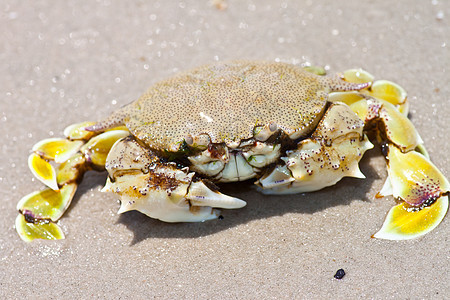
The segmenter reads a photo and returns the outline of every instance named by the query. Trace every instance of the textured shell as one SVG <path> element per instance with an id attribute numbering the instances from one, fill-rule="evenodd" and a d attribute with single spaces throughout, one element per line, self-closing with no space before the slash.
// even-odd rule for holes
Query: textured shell
<path id="1" fill-rule="evenodd" d="M 255 126 L 263 126 L 274 123 L 288 134 L 297 137 L 309 133 L 317 124 L 324 110 L 330 86 L 326 84 L 321 77 L 308 72 L 297 66 L 281 63 L 236 61 L 204 66 L 157 83 L 136 101 L 123 108 L 101 124 L 105 126 L 121 123 L 125 124 L 134 135 L 153 149 L 172 149 L 189 135 L 195 137 L 206 133 L 213 143 L 230 143 L 253 137 Z"/>

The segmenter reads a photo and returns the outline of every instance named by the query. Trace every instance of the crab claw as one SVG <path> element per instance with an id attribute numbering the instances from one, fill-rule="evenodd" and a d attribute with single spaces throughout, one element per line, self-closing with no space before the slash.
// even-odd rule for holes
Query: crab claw
<path id="1" fill-rule="evenodd" d="M 396 198 L 405 201 L 390 210 L 380 231 L 373 235 L 372 237 L 395 240 L 400 240 L 416 238 L 427 233 L 435 228 L 442 220 L 447 212 L 449 203 L 448 196 L 450 188 L 450 184 L 444 176 L 431 162 L 428 158 L 418 152 L 412 151 L 405 153 L 401 152 L 395 145 L 389 145 L 388 160 L 388 171 L 389 177 L 378 196 L 383 196 L 392 195 Z"/>
<path id="2" fill-rule="evenodd" d="M 168 222 L 197 222 L 217 218 L 220 212 L 213 207 L 224 208 L 239 208 L 245 205 L 245 202 L 239 199 L 227 196 L 210 189 L 201 181 L 194 181 L 195 173 L 186 168 L 180 169 L 174 163 L 166 162 L 161 162 L 158 156 L 150 150 L 143 147 L 133 137 L 127 137 L 120 140 L 114 145 L 109 154 L 105 166 L 109 174 L 107 182 L 102 191 L 119 194 L 121 202 L 120 213 L 132 210 L 137 210 L 153 218 Z"/>
<path id="3" fill-rule="evenodd" d="M 139 173 L 122 173 L 113 183 L 109 178 L 102 192 L 114 192 L 120 196 L 121 206 L 118 213 L 123 213 L 132 210 L 137 210 L 145 214 L 150 217 L 167 222 L 195 222 L 204 221 L 217 218 L 219 215 L 219 211 L 209 206 L 194 205 L 187 198 L 188 189 L 194 173 L 186 174 L 184 172 L 165 168 L 159 168 L 147 174 Z"/>
<path id="4" fill-rule="evenodd" d="M 213 191 L 205 185 L 201 180 L 197 182 L 192 182 L 189 187 L 189 191 L 186 196 L 186 197 L 193 205 L 198 206 L 205 206 L 218 207 L 228 209 L 232 209 L 241 208 L 245 206 L 246 202 L 240 199 L 228 196 L 223 194 L 216 191 Z"/>

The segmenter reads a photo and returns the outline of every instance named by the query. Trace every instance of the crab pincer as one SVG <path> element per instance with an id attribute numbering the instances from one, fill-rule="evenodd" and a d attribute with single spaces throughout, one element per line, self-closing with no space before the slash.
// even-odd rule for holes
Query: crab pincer
<path id="1" fill-rule="evenodd" d="M 226 208 L 242 208 L 246 203 L 239 199 L 225 195 L 211 189 L 201 180 L 194 178 L 194 172 L 189 172 L 187 168 L 179 168 L 174 163 L 162 161 L 156 154 L 142 146 L 132 136 L 119 140 L 108 156 L 108 162 L 106 166 L 109 176 L 103 191 L 117 193 L 121 198 L 121 205 L 119 214 L 130 210 L 138 210 L 151 217 L 167 222 L 196 222 L 217 218 L 220 212 L 213 207 Z"/>

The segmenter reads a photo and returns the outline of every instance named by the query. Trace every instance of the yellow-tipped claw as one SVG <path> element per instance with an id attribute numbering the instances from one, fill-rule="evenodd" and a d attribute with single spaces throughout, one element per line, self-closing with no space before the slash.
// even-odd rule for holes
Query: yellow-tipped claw
<path id="1" fill-rule="evenodd" d="M 64 239 L 65 237 L 63 232 L 61 228 L 57 224 L 50 222 L 40 221 L 32 223 L 33 222 L 27 222 L 24 215 L 19 214 L 16 219 L 15 224 L 16 230 L 22 240 L 26 242 L 30 242 L 36 239 L 44 239 L 51 240 Z"/>
<path id="2" fill-rule="evenodd" d="M 81 150 L 89 159 L 94 165 L 101 166 L 105 165 L 106 158 L 111 148 L 116 141 L 129 135 L 130 135 L 129 131 L 123 130 L 112 130 L 103 133 L 90 139 L 89 142 L 82 147 Z"/>
<path id="3" fill-rule="evenodd" d="M 83 141 L 71 141 L 67 139 L 57 138 L 48 138 L 50 139 L 45 139 L 39 142 L 33 146 L 32 150 L 44 159 L 53 160 L 57 163 L 61 163 L 65 161 L 79 150 L 84 143 Z"/>
<path id="4" fill-rule="evenodd" d="M 351 69 L 343 72 L 342 78 L 346 81 L 353 83 L 372 83 L 370 87 L 357 92 L 345 92 L 329 93 L 329 101 L 333 102 L 338 101 L 343 102 L 350 105 L 363 98 L 362 94 L 370 96 L 388 102 L 394 106 L 402 115 L 406 117 L 409 111 L 409 104 L 407 101 L 407 93 L 402 87 L 395 83 L 387 80 L 380 80 L 374 81 L 374 76 L 367 72 L 361 69 Z"/>
<path id="5" fill-rule="evenodd" d="M 28 161 L 28 165 L 31 171 L 35 177 L 47 186 L 56 191 L 59 189 L 57 182 L 55 170 L 51 164 L 42 158 L 38 154 L 32 153 L 29 157 Z"/>
<path id="6" fill-rule="evenodd" d="M 64 136 L 71 140 L 87 140 L 91 139 L 94 135 L 98 134 L 98 132 L 91 131 L 87 131 L 86 128 L 90 127 L 96 124 L 96 122 L 83 122 L 79 123 L 73 124 L 64 129 Z M 114 127 L 106 130 L 106 131 L 117 130 L 128 130 L 126 126 L 117 126 L 119 127 Z"/>
<path id="7" fill-rule="evenodd" d="M 63 186 L 58 192 L 51 189 L 47 189 L 29 194 L 22 198 L 17 205 L 17 209 L 24 214 L 28 215 L 31 219 L 40 220 L 49 219 L 56 222 L 63 214 L 68 207 L 75 193 L 78 184 L 73 183 Z"/>
<path id="8" fill-rule="evenodd" d="M 418 211 L 411 210 L 409 205 L 405 202 L 391 208 L 381 229 L 371 237 L 392 240 L 405 240 L 419 237 L 431 231 L 438 226 L 446 214 L 449 204 L 448 196 L 442 196 L 433 203 L 433 204 Z"/>

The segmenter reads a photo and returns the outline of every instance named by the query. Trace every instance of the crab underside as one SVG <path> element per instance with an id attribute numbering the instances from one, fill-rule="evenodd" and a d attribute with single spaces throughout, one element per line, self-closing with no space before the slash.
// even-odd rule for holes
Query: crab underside
<path id="1" fill-rule="evenodd" d="M 367 136 L 380 145 L 387 161 L 388 179 L 377 197 L 392 195 L 399 203 L 390 210 L 382 227 L 373 237 L 396 240 L 416 238 L 434 229 L 443 219 L 448 209 L 449 181 L 431 162 L 419 135 L 408 118 L 408 104 L 405 91 L 395 83 L 384 80 L 373 81 L 373 76 L 362 70 L 352 69 L 336 76 L 326 76 L 320 68 L 302 68 L 288 64 L 253 62 L 231 62 L 202 67 L 156 84 L 138 100 L 126 106 L 100 122 L 85 122 L 66 127 L 64 139 L 55 138 L 43 140 L 35 145 L 29 159 L 31 172 L 48 187 L 25 196 L 18 203 L 19 214 L 16 220 L 16 229 L 23 240 L 64 238 L 64 234 L 57 223 L 68 207 L 86 170 L 107 170 L 109 175 L 104 190 L 120 195 L 121 205 L 119 213 L 135 209 L 153 218 L 168 222 L 195 222 L 218 218 L 220 208 L 231 209 L 246 206 L 245 201 L 219 193 L 213 182 L 231 182 L 255 179 L 258 191 L 268 194 L 282 194 L 314 191 L 334 184 L 345 176 L 364 178 L 357 165 L 365 151 L 373 147 Z"/>

